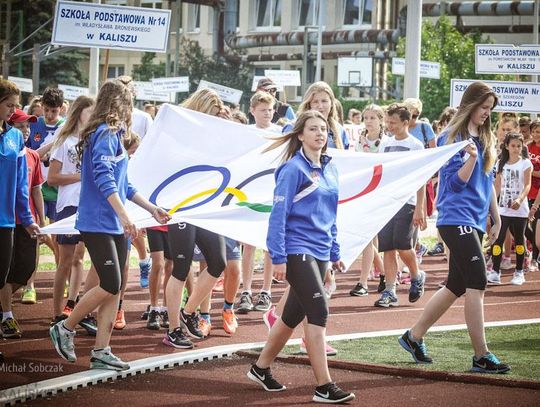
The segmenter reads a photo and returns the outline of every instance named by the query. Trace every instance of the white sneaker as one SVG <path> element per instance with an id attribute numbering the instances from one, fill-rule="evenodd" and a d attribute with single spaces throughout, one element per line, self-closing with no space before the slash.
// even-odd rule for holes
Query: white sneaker
<path id="1" fill-rule="evenodd" d="M 500 284 L 501 282 L 500 275 L 498 272 L 494 271 L 491 271 L 487 273 L 487 279 L 488 283 L 495 284 Z"/>
<path id="2" fill-rule="evenodd" d="M 525 281 L 525 279 L 523 271 L 518 271 L 514 272 L 512 280 L 511 279 L 511 284 L 516 285 L 522 285 Z"/>
<path id="3" fill-rule="evenodd" d="M 512 262 L 510 257 L 507 257 L 503 255 L 500 267 L 502 269 L 510 269 L 513 267 Z"/>
<path id="4" fill-rule="evenodd" d="M 528 270 L 530 272 L 537 272 L 538 270 L 538 264 L 536 260 L 532 260 L 529 265 Z"/>

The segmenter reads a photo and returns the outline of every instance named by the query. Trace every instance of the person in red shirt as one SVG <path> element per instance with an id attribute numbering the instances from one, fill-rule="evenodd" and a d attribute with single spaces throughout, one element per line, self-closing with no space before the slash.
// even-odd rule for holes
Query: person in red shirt
<path id="1" fill-rule="evenodd" d="M 530 126 L 530 131 L 532 140 L 528 146 L 529 158 L 533 165 L 531 188 L 528 194 L 529 206 L 536 211 L 534 211 L 535 217 L 531 224 L 532 228 L 527 227 L 525 232 L 527 239 L 531 242 L 532 248 L 532 260 L 529 262 L 528 271 L 538 271 L 538 262 L 539 250 L 537 246 L 536 232 L 537 224 L 540 213 L 536 212 L 537 207 L 534 207 L 534 203 L 540 189 L 540 121 L 533 121 Z"/>
<path id="2" fill-rule="evenodd" d="M 11 295 L 25 285 L 36 269 L 36 262 L 38 241 L 30 236 L 17 217 L 14 235 L 14 245 L 12 259 L 5 286 L 0 291 L 0 299 L 3 313 L 2 332 L 4 338 L 19 338 L 23 335 L 20 328 L 12 313 Z M 36 151 L 26 148 L 25 152 L 28 169 L 29 201 L 30 210 L 35 221 L 40 227 L 44 227 L 44 206 L 41 185 L 44 181 L 41 170 L 40 157 Z M 17 108 L 7 123 L 22 132 L 25 142 L 30 134 L 29 122 L 35 122 L 38 118 L 26 114 L 21 110 Z"/>

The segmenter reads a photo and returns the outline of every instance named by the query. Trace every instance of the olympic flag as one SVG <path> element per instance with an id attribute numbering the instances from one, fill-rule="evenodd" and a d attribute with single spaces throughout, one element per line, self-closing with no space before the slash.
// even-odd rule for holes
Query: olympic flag
<path id="1" fill-rule="evenodd" d="M 170 105 L 164 105 L 160 110 L 149 132 L 130 161 L 128 173 L 130 180 L 141 193 L 155 203 L 173 212 L 173 222 L 186 222 L 258 247 L 265 247 L 268 220 L 273 198 L 274 179 L 273 172 L 279 164 L 280 149 L 262 153 L 271 141 L 267 139 L 277 135 L 250 127 Z M 421 151 L 378 154 L 361 153 L 331 149 L 329 153 L 336 164 L 340 175 L 340 193 L 338 211 L 338 240 L 342 249 L 342 259 L 349 267 L 366 245 L 411 196 L 443 165 L 467 143 L 462 143 Z M 147 212 L 129 203 L 128 210 L 134 223 L 140 227 L 157 225 Z M 74 229 L 74 216 L 44 228 L 45 233 L 77 233 Z"/>

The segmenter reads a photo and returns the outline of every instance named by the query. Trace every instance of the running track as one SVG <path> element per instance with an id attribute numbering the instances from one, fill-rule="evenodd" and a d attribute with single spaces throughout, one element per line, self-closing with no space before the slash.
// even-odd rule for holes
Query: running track
<path id="1" fill-rule="evenodd" d="M 268 395 L 250 384 L 244 375 L 251 360 L 236 357 L 225 360 L 219 360 L 136 376 L 112 383 L 98 385 L 54 397 L 48 402 L 61 405 L 77 401 L 84 404 L 117 401 L 142 405 L 197 404 L 268 405 Z M 40 271 L 36 282 L 39 304 L 32 305 L 15 304 L 14 311 L 24 332 L 23 338 L 18 340 L 2 340 L 0 347 L 6 358 L 5 363 L 27 367 L 27 371 L 18 373 L 0 372 L 0 390 L 87 370 L 93 340 L 81 331 L 76 339 L 77 363 L 70 364 L 59 358 L 51 345 L 47 330 L 51 315 L 52 273 Z M 423 379 L 402 378 L 346 371 L 335 368 L 332 373 L 336 380 L 371 404 L 381 405 L 381 394 L 385 394 L 383 406 L 395 401 L 403 405 L 445 404 L 442 400 L 453 403 L 507 405 L 511 399 L 514 405 L 534 405 L 533 400 L 538 401 L 539 391 L 455 383 L 436 382 Z M 410 326 L 447 272 L 447 266 L 442 257 L 424 258 L 423 269 L 428 272 L 425 296 L 414 305 L 407 302 L 408 285 L 397 288 L 401 307 L 386 310 L 372 307 L 373 301 L 378 298 L 375 290 L 377 282 L 371 282 L 370 295 L 362 298 L 350 297 L 348 292 L 358 279 L 358 264 L 349 273 L 338 275 L 338 290 L 330 301 L 331 311 L 328 328 L 329 335 L 399 329 Z M 128 325 L 123 331 L 114 331 L 111 344 L 114 352 L 127 361 L 177 352 L 161 344 L 163 332 L 147 331 L 139 317 L 148 302 L 147 293 L 138 286 L 137 270 L 132 270 L 124 303 Z M 527 283 L 520 287 L 505 284 L 489 288 L 486 297 L 486 321 L 539 318 L 540 314 L 540 273 L 527 273 Z M 240 329 L 231 339 L 219 326 L 221 322 L 220 314 L 221 293 L 214 293 L 215 310 L 212 314 L 214 329 L 207 340 L 197 342 L 198 349 L 236 343 L 264 341 L 267 334 L 259 312 L 240 317 Z M 313 380 L 309 367 L 277 363 L 276 373 L 292 390 L 272 396 L 272 405 L 302 404 L 310 400 Z M 463 301 L 459 300 L 437 325 L 463 324 Z M 61 369 L 61 372 L 28 372 L 30 363 Z M 284 284 L 273 287 L 273 300 L 277 301 L 284 289 Z M 256 273 L 255 293 L 260 286 L 262 276 Z M 510 281 L 511 270 L 503 273 L 503 283 Z M 46 403 L 47 399 L 39 399 L 35 403 Z M 302 334 L 298 329 L 296 338 Z"/>

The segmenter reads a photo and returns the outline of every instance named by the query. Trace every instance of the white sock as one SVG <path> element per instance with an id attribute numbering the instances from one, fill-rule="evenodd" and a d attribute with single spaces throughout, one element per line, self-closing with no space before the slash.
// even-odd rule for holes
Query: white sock
<path id="1" fill-rule="evenodd" d="M 158 306 L 151 306 L 150 308 L 150 312 L 155 311 L 160 312 L 161 308 Z"/>
<path id="2" fill-rule="evenodd" d="M 167 306 L 161 306 L 161 311 L 159 312 L 168 312 L 168 310 Z"/>
<path id="3" fill-rule="evenodd" d="M 141 265 L 145 265 L 149 264 L 150 260 L 150 257 L 145 258 L 144 260 L 140 260 L 139 263 Z"/>
<path id="4" fill-rule="evenodd" d="M 13 317 L 12 311 L 3 311 L 2 316 L 2 322 L 3 322 L 8 319 Z"/>

